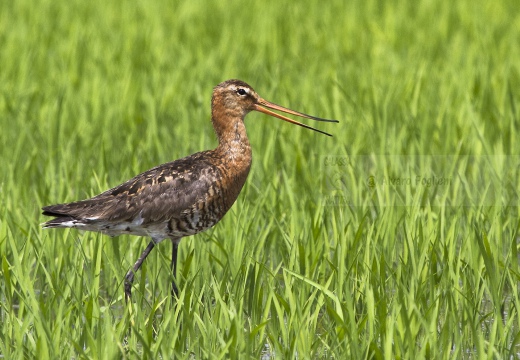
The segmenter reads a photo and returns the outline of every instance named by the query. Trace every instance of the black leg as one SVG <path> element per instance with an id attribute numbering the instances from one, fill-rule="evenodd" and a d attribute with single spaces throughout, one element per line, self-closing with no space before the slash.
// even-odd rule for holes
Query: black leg
<path id="1" fill-rule="evenodd" d="M 178 241 L 177 239 L 173 240 L 172 238 L 172 254 L 171 267 L 172 273 L 174 280 L 172 280 L 172 297 L 174 298 L 178 296 L 178 289 L 175 283 L 176 273 L 176 267 L 178 248 Z"/>
<path id="2" fill-rule="evenodd" d="M 148 245 L 134 265 L 133 268 L 128 271 L 125 277 L 124 285 L 125 297 L 127 303 L 131 298 L 132 285 L 133 283 L 135 273 L 138 271 L 145 259 L 149 254 L 154 247 L 156 243 L 152 240 Z"/>

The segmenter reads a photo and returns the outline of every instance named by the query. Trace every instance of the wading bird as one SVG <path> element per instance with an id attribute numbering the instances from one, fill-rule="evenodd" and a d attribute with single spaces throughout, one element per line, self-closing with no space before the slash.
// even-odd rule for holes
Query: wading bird
<path id="1" fill-rule="evenodd" d="M 258 111 L 329 136 L 329 134 L 269 110 L 271 109 L 318 121 L 333 122 L 339 121 L 319 118 L 291 110 L 264 100 L 247 84 L 239 80 L 228 80 L 214 87 L 211 104 L 211 120 L 218 139 L 218 146 L 213 150 L 203 151 L 153 168 L 123 183 L 92 198 L 76 202 L 53 205 L 42 207 L 43 215 L 56 217 L 42 224 L 44 228 L 75 228 L 83 230 L 100 232 L 110 236 L 125 234 L 151 237 L 151 241 L 125 277 L 124 285 L 125 299 L 130 300 L 134 276 L 155 245 L 168 238 L 172 241 L 171 268 L 175 279 L 178 244 L 183 237 L 199 233 L 217 224 L 231 207 L 237 198 L 246 180 L 251 166 L 252 154 L 244 123 L 245 116 L 252 111 Z M 175 280 L 172 284 L 172 294 L 177 294 Z"/>

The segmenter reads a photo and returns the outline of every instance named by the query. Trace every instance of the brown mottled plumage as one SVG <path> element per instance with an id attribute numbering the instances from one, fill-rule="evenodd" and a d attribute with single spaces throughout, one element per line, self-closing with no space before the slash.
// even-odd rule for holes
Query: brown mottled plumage
<path id="1" fill-rule="evenodd" d="M 125 278 L 125 298 L 130 299 L 134 275 L 155 245 L 165 239 L 172 239 L 172 270 L 175 276 L 175 270 L 178 245 L 182 237 L 196 234 L 213 226 L 225 215 L 237 198 L 247 178 L 251 164 L 252 154 L 244 123 L 245 116 L 251 111 L 255 110 L 330 136 L 323 132 L 266 109 L 266 107 L 314 120 L 333 122 L 337 121 L 318 118 L 290 110 L 264 100 L 247 84 L 239 80 L 228 80 L 215 87 L 212 98 L 212 121 L 219 143 L 216 149 L 197 153 L 153 168 L 116 187 L 106 191 L 90 199 L 69 203 L 43 207 L 43 215 L 56 217 L 43 224 L 44 228 L 70 227 L 91 231 L 97 231 L 112 236 L 127 234 L 142 236 L 150 236 L 152 240 Z M 173 282 L 172 292 L 176 295 L 177 289 Z"/>

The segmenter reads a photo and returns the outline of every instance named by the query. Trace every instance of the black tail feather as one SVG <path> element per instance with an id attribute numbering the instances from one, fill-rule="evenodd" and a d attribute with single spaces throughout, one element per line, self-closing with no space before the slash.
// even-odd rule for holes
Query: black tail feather
<path id="1" fill-rule="evenodd" d="M 73 218 L 74 217 L 66 216 L 62 216 L 55 218 L 48 221 L 42 224 L 43 228 L 65 227 L 70 227 L 70 225 L 66 225 L 63 223 L 67 223 L 70 224 L 75 221 L 78 221 Z"/>
<path id="2" fill-rule="evenodd" d="M 46 216 L 51 216 L 56 218 L 47 221 L 41 225 L 45 228 L 62 227 L 69 227 L 64 225 L 64 223 L 70 223 L 76 219 L 72 216 L 64 213 L 60 213 L 58 208 L 58 211 L 55 209 L 59 206 L 54 205 L 50 205 L 52 206 L 47 206 L 42 208 L 43 212 L 41 213 Z"/>

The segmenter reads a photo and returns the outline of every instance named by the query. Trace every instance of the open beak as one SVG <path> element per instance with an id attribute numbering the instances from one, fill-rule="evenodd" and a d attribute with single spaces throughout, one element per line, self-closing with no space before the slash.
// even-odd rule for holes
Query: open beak
<path id="1" fill-rule="evenodd" d="M 323 122 L 329 122 L 338 123 L 338 120 L 332 120 L 320 118 L 309 115 L 292 110 L 270 102 L 260 98 L 254 106 L 254 110 L 261 112 L 280 119 L 300 126 L 305 128 L 310 129 L 328 136 L 333 136 L 330 134 L 325 132 L 296 121 L 287 117 L 274 112 L 267 109 L 268 108 L 280 111 L 286 113 L 301 117 Z"/>

